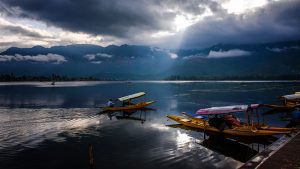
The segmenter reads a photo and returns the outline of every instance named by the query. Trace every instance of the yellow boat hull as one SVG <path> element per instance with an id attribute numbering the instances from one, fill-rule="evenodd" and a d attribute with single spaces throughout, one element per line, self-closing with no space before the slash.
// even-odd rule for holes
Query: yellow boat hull
<path id="1" fill-rule="evenodd" d="M 263 130 L 279 131 L 289 131 L 293 132 L 298 130 L 299 129 L 293 128 L 288 128 L 278 127 L 274 127 L 266 125 L 258 125 L 258 124 L 254 126 L 257 128 Z"/>
<path id="2" fill-rule="evenodd" d="M 287 134 L 291 132 L 287 131 L 281 131 L 265 130 L 257 129 L 250 126 L 245 126 L 237 127 L 230 129 L 226 129 L 222 131 L 209 125 L 207 120 L 202 120 L 204 119 L 199 120 L 195 120 L 186 118 L 181 116 L 167 115 L 167 117 L 183 125 L 195 128 L 205 131 L 209 131 L 218 133 L 222 133 L 237 136 L 245 136 L 249 137 L 266 136 L 274 135 L 279 134 Z"/>
<path id="3" fill-rule="evenodd" d="M 254 127 L 259 129 L 262 130 L 280 131 L 286 131 L 291 132 L 289 131 L 293 132 L 299 130 L 295 128 L 288 128 L 276 127 L 270 126 L 263 124 L 257 124 L 257 123 L 253 125 Z M 207 123 L 204 125 L 209 125 L 208 122 L 208 121 L 202 119 L 198 118 L 196 118 L 184 112 L 181 113 L 186 116 L 190 119 L 202 122 L 206 121 L 205 122 Z M 242 127 L 250 127 L 254 128 L 250 125 L 245 125 Z"/>
<path id="4" fill-rule="evenodd" d="M 156 101 L 149 101 L 147 102 L 141 102 L 136 104 L 130 105 L 123 107 L 106 107 L 102 108 L 104 112 L 105 111 L 127 111 L 140 109 L 145 107 L 149 105 L 154 103 Z"/>

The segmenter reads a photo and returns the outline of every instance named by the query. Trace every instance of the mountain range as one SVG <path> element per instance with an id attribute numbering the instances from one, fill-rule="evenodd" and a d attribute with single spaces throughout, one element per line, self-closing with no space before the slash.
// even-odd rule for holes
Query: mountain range
<path id="1" fill-rule="evenodd" d="M 35 46 L 31 48 L 24 48 L 12 47 L 0 53 L 0 74 L 30 75 L 35 76 L 57 74 L 71 76 L 91 76 L 99 78 L 123 79 L 132 80 L 141 79 L 145 80 L 150 79 L 162 79 L 172 75 L 185 76 L 189 76 L 208 77 L 212 76 L 216 77 L 233 76 L 272 76 L 287 75 L 300 76 L 300 41 L 295 41 L 291 42 L 266 43 L 252 44 L 244 44 L 240 45 L 232 44 L 219 44 L 203 49 L 164 49 L 157 47 L 130 45 L 122 45 L 120 46 L 112 45 L 105 47 L 88 44 L 79 44 L 63 46 L 55 46 L 48 48 L 40 46 Z"/>

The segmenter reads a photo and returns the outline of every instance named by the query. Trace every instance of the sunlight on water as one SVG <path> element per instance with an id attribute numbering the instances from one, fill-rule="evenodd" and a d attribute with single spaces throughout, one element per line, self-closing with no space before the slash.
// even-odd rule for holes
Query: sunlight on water
<path id="1" fill-rule="evenodd" d="M 73 120 L 66 122 L 66 128 L 72 129 L 76 129 L 79 130 L 83 129 L 92 125 L 97 125 L 101 122 L 97 119 L 75 119 L 77 120 Z"/>
<path id="2" fill-rule="evenodd" d="M 47 139 L 58 140 L 64 139 L 63 138 L 59 138 L 58 134 L 64 132 L 70 133 L 74 133 L 83 132 L 87 127 L 92 126 L 99 125 L 101 120 L 106 119 L 106 117 L 102 116 L 95 116 L 96 109 L 64 109 L 0 109 L 0 142 L 1 146 L 0 149 L 8 149 L 15 146 L 19 145 L 23 145 L 25 147 L 35 147 L 41 142 Z M 90 116 L 86 113 L 91 113 L 94 115 Z"/>
<path id="3" fill-rule="evenodd" d="M 190 151 L 195 147 L 193 142 L 195 142 L 195 139 L 194 139 L 187 134 L 185 133 L 183 133 L 179 130 L 177 130 L 177 138 L 176 136 L 177 149 L 184 151 L 182 152 L 186 152 Z"/>
<path id="4" fill-rule="evenodd" d="M 155 129 L 157 129 L 163 131 L 167 131 L 171 128 L 168 127 L 163 124 L 156 123 L 152 123 L 150 126 Z"/>

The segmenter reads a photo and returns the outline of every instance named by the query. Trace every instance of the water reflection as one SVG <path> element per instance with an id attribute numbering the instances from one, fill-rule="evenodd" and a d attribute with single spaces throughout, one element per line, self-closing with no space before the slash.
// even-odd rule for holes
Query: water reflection
<path id="1" fill-rule="evenodd" d="M 240 142 L 222 137 L 214 136 L 210 136 L 200 144 L 214 151 L 218 152 L 226 156 L 231 157 L 239 161 L 244 162 L 248 161 L 250 159 L 255 156 L 258 152 L 257 150 L 253 149 L 247 145 L 243 144 Z"/>
<path id="2" fill-rule="evenodd" d="M 116 111 L 108 110 L 101 111 L 98 113 L 96 114 L 105 115 L 111 120 L 114 118 L 118 119 L 119 120 L 128 120 L 141 121 L 142 124 L 146 121 L 147 117 L 147 112 L 156 111 L 156 109 L 148 107 L 144 107 L 140 108 L 136 108 L 123 111 Z"/>
<path id="3" fill-rule="evenodd" d="M 64 138 L 59 138 L 58 134 L 62 132 L 70 132 L 74 133 L 83 132 L 87 127 L 99 124 L 105 117 L 95 116 L 96 109 L 29 109 L 0 109 L 0 116 L 1 114 L 0 123 L 0 142 L 1 146 L 0 149 L 10 149 L 19 151 L 12 147 L 19 145 L 23 145 L 19 148 L 23 149 L 25 147 L 33 148 L 46 139 L 50 139 L 62 141 Z"/>
<path id="4" fill-rule="evenodd" d="M 233 154 L 225 154 L 230 150 L 222 151 L 223 147 L 235 147 L 235 144 L 223 145 L 216 141 L 209 135 L 205 138 L 201 132 L 179 128 L 172 128 L 165 125 L 169 123 L 164 115 L 171 114 L 178 114 L 182 112 L 194 113 L 197 109 L 206 107 L 231 105 L 235 104 L 264 103 L 277 103 L 277 97 L 300 89 L 298 83 L 248 83 L 242 85 L 238 83 L 188 82 L 145 82 L 139 81 L 129 85 L 125 82 L 111 82 L 99 83 L 89 82 L 72 84 L 68 83 L 62 84 L 58 87 L 50 87 L 43 83 L 30 83 L 14 85 L 6 84 L 0 84 L 0 107 L 9 107 L 0 109 L 0 168 L 42 168 L 46 169 L 61 168 L 88 168 L 88 145 L 92 144 L 94 148 L 96 168 L 173 168 L 211 168 L 236 168 L 242 164 Z M 115 114 L 110 118 L 105 114 L 98 115 L 100 110 L 96 105 L 104 103 L 110 98 L 114 98 L 143 90 L 147 93 L 147 97 L 157 100 L 154 106 L 157 110 L 148 111 L 144 114 L 139 111 L 129 115 L 120 113 Z M 272 125 L 283 126 L 287 124 L 274 115 L 270 115 L 268 123 Z M 267 144 L 277 138 L 272 138 L 260 144 Z M 242 143 L 243 147 L 250 145 L 250 141 Z M 39 161 L 37 164 L 32 161 Z"/>

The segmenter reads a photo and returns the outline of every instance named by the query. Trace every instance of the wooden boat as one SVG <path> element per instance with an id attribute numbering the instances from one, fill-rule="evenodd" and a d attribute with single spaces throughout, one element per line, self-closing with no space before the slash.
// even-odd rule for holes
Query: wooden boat
<path id="1" fill-rule="evenodd" d="M 196 128 L 201 130 L 206 131 L 214 132 L 222 134 L 222 133 L 230 135 L 239 136 L 251 137 L 266 136 L 274 135 L 279 134 L 287 134 L 291 132 L 289 131 L 277 131 L 267 130 L 257 129 L 256 127 L 248 126 L 234 127 L 229 129 L 225 129 L 222 131 L 214 127 L 210 126 L 208 121 L 203 119 L 197 119 L 197 120 L 184 117 L 180 116 L 172 115 L 167 115 L 168 118 L 173 120 L 177 122 L 186 126 Z"/>
<path id="2" fill-rule="evenodd" d="M 240 105 L 230 106 L 218 107 L 214 107 L 203 109 L 199 109 L 197 112 L 197 114 L 202 115 L 224 114 L 241 112 L 245 112 L 245 113 L 247 121 L 245 124 L 242 125 L 262 130 L 279 131 L 295 131 L 298 129 L 293 128 L 275 127 L 266 125 L 263 121 L 263 123 L 259 123 L 259 116 L 258 111 L 259 108 L 264 107 L 265 107 L 265 105 L 257 104 L 252 104 L 250 105 Z M 258 120 L 255 124 L 254 120 L 254 110 L 256 110 L 256 119 Z M 188 117 L 191 118 L 193 117 Z"/>
<path id="3" fill-rule="evenodd" d="M 281 96 L 282 99 L 289 101 L 294 101 L 295 102 L 300 101 L 300 93 L 296 92 L 297 93 L 293 94 Z"/>
<path id="4" fill-rule="evenodd" d="M 265 130 L 280 131 L 295 131 L 298 129 L 292 128 L 276 127 L 265 125 L 267 124 L 254 123 L 250 125 L 244 124 L 244 126 L 248 126 L 252 127 L 252 126 L 258 129 Z M 196 120 L 203 121 L 203 119 L 196 118 L 184 112 L 181 113 L 191 119 Z"/>
<path id="5" fill-rule="evenodd" d="M 129 105 L 122 107 L 104 107 L 102 108 L 104 112 L 105 111 L 127 111 L 141 109 L 149 105 L 154 103 L 156 101 L 150 101 L 146 102 L 142 102 L 135 104 Z"/>
<path id="6" fill-rule="evenodd" d="M 144 96 L 147 93 L 143 92 L 139 92 L 137 93 L 126 96 L 121 97 L 115 100 L 122 102 L 122 106 L 116 107 L 112 107 L 108 106 L 104 107 L 101 107 L 103 111 L 101 112 L 112 112 L 116 111 L 131 112 L 136 110 L 145 109 L 146 109 L 146 105 L 147 106 L 154 103 L 155 101 L 140 102 L 136 104 L 132 103 L 131 100 L 134 99 Z"/>
<path id="7" fill-rule="evenodd" d="M 295 94 L 285 95 L 280 97 L 283 101 L 283 103 L 285 106 L 292 107 L 294 106 L 296 108 L 300 108 L 300 95 L 297 91 Z"/>
<path id="8" fill-rule="evenodd" d="M 264 130 L 280 131 L 289 131 L 294 132 L 292 131 L 297 131 L 297 129 L 295 128 L 291 128 L 279 127 L 275 127 L 262 124 L 255 124 L 253 125 L 259 129 Z"/>
<path id="9" fill-rule="evenodd" d="M 279 97 L 283 100 L 283 104 L 282 105 L 266 104 L 261 104 L 261 107 L 265 107 L 273 109 L 269 111 L 264 113 L 264 115 L 272 114 L 277 113 L 284 113 L 284 112 L 288 113 L 292 112 L 296 110 L 300 110 L 300 93 L 298 92 L 297 92 L 294 94 L 286 95 Z"/>

